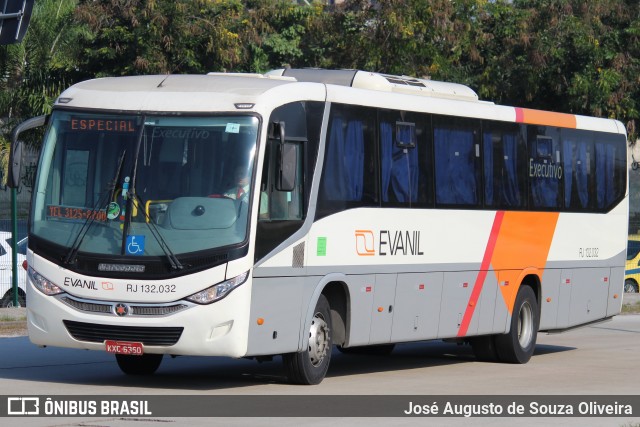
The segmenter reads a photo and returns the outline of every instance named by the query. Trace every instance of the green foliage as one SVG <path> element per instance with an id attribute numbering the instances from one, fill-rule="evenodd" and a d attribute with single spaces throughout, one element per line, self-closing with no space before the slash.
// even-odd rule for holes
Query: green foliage
<path id="1" fill-rule="evenodd" d="M 263 72 L 284 66 L 299 67 L 350 68 L 431 78 L 468 84 L 484 99 L 504 104 L 615 118 L 627 123 L 631 136 L 635 138 L 635 123 L 640 113 L 640 4 L 627 0 L 416 0 L 348 0 L 332 7 L 321 1 L 294 2 L 287 0 L 38 0 L 27 36 L 22 44 L 0 48 L 0 107 L 5 136 L 11 120 L 49 112 L 53 101 L 63 88 L 77 81 L 93 77 L 158 73 L 203 73 L 211 71 Z"/>
<path id="2" fill-rule="evenodd" d="M 74 39 L 83 31 L 72 23 L 72 14 L 76 4 L 76 0 L 40 0 L 35 3 L 30 25 L 26 35 L 21 43 L 0 47 L 0 166 L 5 172 L 8 160 L 10 132 L 16 124 L 27 118 L 50 112 L 55 99 L 64 88 L 77 79 L 78 75 L 76 66 L 78 55 L 77 45 Z M 25 139 L 28 144 L 36 144 L 42 134 L 32 133 L 25 133 Z M 6 178 L 6 172 L 1 175 Z"/>
<path id="3" fill-rule="evenodd" d="M 210 0 L 95 0 L 82 0 L 75 11 L 76 24 L 89 29 L 89 36 L 82 40 L 83 52 L 80 64 L 84 72 L 96 76 L 105 76 L 163 73 L 198 73 L 235 68 L 240 63 L 241 42 L 237 31 L 242 21 L 243 6 L 239 0 L 214 1 Z"/>
<path id="4" fill-rule="evenodd" d="M 55 98 L 65 86 L 73 80 L 77 52 L 74 39 L 79 30 L 72 25 L 71 18 L 76 2 L 72 0 L 44 0 L 35 3 L 30 28 L 22 43 L 0 47 L 0 116 L 7 120 L 32 116 L 49 112 Z"/>

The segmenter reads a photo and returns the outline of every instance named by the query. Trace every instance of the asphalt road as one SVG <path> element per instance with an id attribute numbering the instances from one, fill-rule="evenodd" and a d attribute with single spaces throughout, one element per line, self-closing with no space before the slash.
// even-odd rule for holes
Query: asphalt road
<path id="1" fill-rule="evenodd" d="M 121 373 L 113 357 L 105 353 L 33 346 L 26 337 L 0 338 L 0 395 L 174 395 L 301 395 L 639 395 L 640 388 L 640 315 L 616 316 L 612 321 L 555 335 L 539 334 L 535 355 L 527 365 L 515 365 L 476 362 L 469 347 L 437 341 L 399 345 L 391 356 L 344 355 L 335 350 L 327 378 L 318 386 L 295 386 L 287 384 L 279 358 L 263 363 L 242 359 L 183 357 L 165 359 L 154 377 L 128 377 Z M 173 421 L 177 425 L 243 425 L 262 426 L 305 425 L 327 425 L 327 419 L 309 418 L 303 420 L 294 418 L 158 419 L 138 416 L 136 420 L 116 418 L 48 418 L 11 419 L 24 426 L 98 425 L 121 426 L 144 426 Z M 554 425 L 573 425 L 640 426 L 640 413 L 632 417 L 610 418 L 560 418 L 551 420 Z M 426 420 L 403 418 L 331 418 L 330 426 L 365 425 L 424 425 Z M 478 418 L 473 421 L 475 425 L 550 425 L 550 418 Z M 430 419 L 432 425 L 461 425 L 469 420 L 461 418 Z M 331 408 L 327 408 L 327 416 L 331 416 Z"/>

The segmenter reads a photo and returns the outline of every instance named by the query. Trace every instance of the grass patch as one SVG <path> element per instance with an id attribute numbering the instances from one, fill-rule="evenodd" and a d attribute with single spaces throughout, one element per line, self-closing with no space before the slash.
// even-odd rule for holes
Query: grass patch
<path id="1" fill-rule="evenodd" d="M 636 302 L 635 304 L 623 304 L 622 307 L 621 313 L 624 314 L 640 314 L 640 302 Z"/>
<path id="2" fill-rule="evenodd" d="M 22 321 L 26 321 L 26 316 L 17 316 L 19 317 L 14 316 L 4 315 L 0 315 L 0 322 L 7 322 Z"/>

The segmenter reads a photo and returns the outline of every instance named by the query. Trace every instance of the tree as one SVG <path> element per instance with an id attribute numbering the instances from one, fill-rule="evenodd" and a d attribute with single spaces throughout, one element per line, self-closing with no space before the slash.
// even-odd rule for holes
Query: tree
<path id="1" fill-rule="evenodd" d="M 82 0 L 75 12 L 75 18 L 78 25 L 88 28 L 90 36 L 82 40 L 83 54 L 79 64 L 83 71 L 94 76 L 134 75 L 138 74 L 195 73 L 234 69 L 240 62 L 241 43 L 236 28 L 241 25 L 243 13 L 242 1 L 236 0 L 223 0 L 219 1 L 205 0 Z"/>
<path id="2" fill-rule="evenodd" d="M 4 172 L 8 161 L 9 139 L 12 128 L 21 121 L 27 118 L 50 112 L 55 99 L 68 83 L 74 80 L 76 73 L 76 40 L 80 29 L 73 25 L 72 14 L 76 4 L 76 0 L 42 0 L 35 3 L 29 28 L 25 37 L 21 43 L 0 47 L 0 161 Z M 26 142 L 34 142 L 38 139 L 33 137 Z"/>

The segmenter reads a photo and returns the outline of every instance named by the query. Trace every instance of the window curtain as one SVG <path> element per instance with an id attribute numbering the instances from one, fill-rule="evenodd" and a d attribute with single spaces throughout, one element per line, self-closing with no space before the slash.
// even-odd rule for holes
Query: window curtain
<path id="1" fill-rule="evenodd" d="M 418 158 L 418 148 L 402 148 L 397 146 L 393 138 L 393 124 L 384 122 L 380 124 L 382 188 L 382 197 L 384 202 L 388 202 L 391 190 L 396 200 L 403 203 L 417 201 L 418 197 L 418 181 L 419 177 Z M 399 139 L 405 141 L 411 140 L 410 135 L 398 135 Z M 410 132 L 408 128 L 402 131 Z"/>
<path id="2" fill-rule="evenodd" d="M 588 183 L 587 142 L 567 139 L 563 142 L 564 169 L 563 171 L 565 183 L 565 207 L 577 207 L 586 208 L 588 205 Z M 578 195 L 579 206 L 570 206 L 574 192 Z"/>
<path id="3" fill-rule="evenodd" d="M 473 133 L 468 130 L 449 129 L 436 127 L 434 131 L 435 156 L 436 200 L 438 204 L 454 204 L 469 205 L 477 203 L 477 187 L 475 173 L 475 151 Z"/>
<path id="4" fill-rule="evenodd" d="M 518 163 L 517 134 L 507 133 L 502 136 L 503 147 L 505 178 L 503 182 L 503 192 L 506 205 L 512 207 L 521 206 L 520 190 L 518 184 L 517 165 Z"/>
<path id="5" fill-rule="evenodd" d="M 357 120 L 348 121 L 345 128 L 345 120 L 336 117 L 332 122 L 325 161 L 324 193 L 327 200 L 356 201 L 363 199 L 364 146 L 362 122 Z"/>
<path id="6" fill-rule="evenodd" d="M 614 188 L 615 160 L 615 147 L 611 144 L 597 143 L 595 144 L 596 164 L 596 169 L 598 173 L 596 180 L 596 191 L 598 208 L 604 208 L 610 204 L 615 199 Z"/>
<path id="7" fill-rule="evenodd" d="M 551 176 L 544 176 L 530 177 L 530 184 L 533 203 L 533 207 L 540 208 L 546 208 L 557 207 L 558 203 L 558 194 L 560 190 L 560 179 L 552 173 Z M 544 157 L 540 158 L 537 152 L 537 144 L 532 144 L 532 148 L 531 159 L 534 159 L 533 167 L 538 164 L 543 165 L 550 168 L 554 166 L 553 156 L 554 158 L 556 151 L 554 146 L 551 147 L 551 158 Z"/>
<path id="8" fill-rule="evenodd" d="M 484 170 L 485 190 L 485 203 L 489 206 L 493 206 L 495 202 L 494 201 L 494 160 L 493 155 L 494 151 L 493 142 L 493 134 L 490 132 L 484 132 L 483 139 Z"/>

